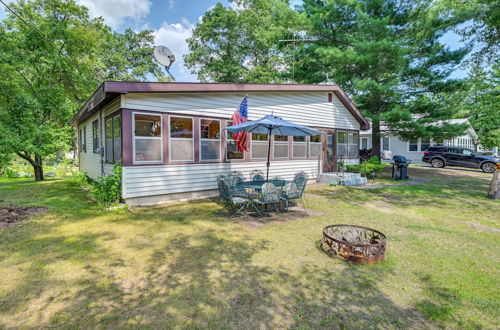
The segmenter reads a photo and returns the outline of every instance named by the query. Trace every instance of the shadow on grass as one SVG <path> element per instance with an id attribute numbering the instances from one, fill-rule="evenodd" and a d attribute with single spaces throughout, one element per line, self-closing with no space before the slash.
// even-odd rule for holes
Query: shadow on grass
<path id="1" fill-rule="evenodd" d="M 165 245 L 158 248 L 149 258 L 147 272 L 139 278 L 122 281 L 113 278 L 111 271 L 95 270 L 95 276 L 81 283 L 82 288 L 69 306 L 52 317 L 53 325 L 69 327 L 93 326 L 108 327 L 127 327 L 230 328 L 246 329 L 286 327 L 297 328 L 323 328 L 328 329 L 349 327 L 370 328 L 398 326 L 402 327 L 429 326 L 429 322 L 417 310 L 400 308 L 378 288 L 379 281 L 392 270 L 388 267 L 357 267 L 341 264 L 332 259 L 332 271 L 312 265 L 305 265 L 295 272 L 253 264 L 252 260 L 255 254 L 269 247 L 266 241 L 245 240 L 235 241 L 226 237 L 226 233 L 207 230 L 197 236 L 180 235 Z"/>

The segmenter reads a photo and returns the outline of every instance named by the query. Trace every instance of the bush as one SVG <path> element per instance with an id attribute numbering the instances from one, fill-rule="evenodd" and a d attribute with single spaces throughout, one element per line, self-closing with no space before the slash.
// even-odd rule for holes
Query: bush
<path id="1" fill-rule="evenodd" d="M 71 180 L 71 181 L 80 186 L 86 188 L 84 187 L 89 187 L 90 181 L 86 173 L 79 171 L 75 171 L 72 173 Z"/>
<path id="2" fill-rule="evenodd" d="M 361 173 L 362 175 L 367 177 L 370 176 L 374 177 L 376 173 L 382 171 L 385 167 L 384 163 L 383 165 L 375 155 L 368 160 L 364 162 L 363 162 L 359 165 L 347 165 L 347 172 Z"/>
<path id="3" fill-rule="evenodd" d="M 113 174 L 103 177 L 91 183 L 91 195 L 101 206 L 106 207 L 119 203 L 121 199 L 121 189 L 122 169 L 121 164 L 115 163 L 113 170 Z"/>

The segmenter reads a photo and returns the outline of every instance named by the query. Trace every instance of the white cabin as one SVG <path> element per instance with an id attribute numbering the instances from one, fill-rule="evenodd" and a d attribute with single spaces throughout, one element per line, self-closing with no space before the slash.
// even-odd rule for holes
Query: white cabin
<path id="1" fill-rule="evenodd" d="M 381 133 L 382 137 L 380 138 L 381 154 L 382 158 L 386 160 L 392 159 L 392 156 L 397 155 L 402 155 L 409 159 L 414 163 L 421 164 L 423 153 L 429 146 L 439 145 L 464 147 L 472 149 L 476 148 L 478 136 L 467 119 L 453 119 L 445 121 L 454 124 L 468 124 L 469 127 L 464 135 L 447 140 L 435 140 L 431 138 L 427 140 L 421 139 L 410 141 L 405 141 L 394 135 L 390 131 L 387 127 L 381 125 Z M 372 149 L 372 133 L 371 129 L 360 131 L 360 149 Z"/>
<path id="2" fill-rule="evenodd" d="M 326 134 L 315 137 L 271 137 L 271 157 L 270 176 L 280 176 L 290 180 L 297 171 L 305 171 L 312 180 L 321 172 L 336 171 L 339 159 L 348 164 L 359 164 L 359 130 L 369 128 L 368 122 L 338 86 L 332 85 L 231 84 L 198 83 L 122 82 L 106 82 L 101 85 L 73 119 L 73 124 L 78 132 L 79 166 L 89 177 L 96 179 L 111 172 L 114 163 L 120 162 L 123 168 L 122 185 L 122 196 L 128 204 L 154 204 L 166 201 L 196 198 L 214 195 L 217 186 L 216 177 L 234 170 L 242 171 L 247 177 L 250 170 L 266 168 L 268 137 L 262 134 L 252 134 L 249 152 L 239 152 L 231 136 L 223 128 L 231 125 L 231 118 L 244 97 L 248 96 L 248 120 L 255 120 L 271 113 L 286 120 L 321 130 Z"/>

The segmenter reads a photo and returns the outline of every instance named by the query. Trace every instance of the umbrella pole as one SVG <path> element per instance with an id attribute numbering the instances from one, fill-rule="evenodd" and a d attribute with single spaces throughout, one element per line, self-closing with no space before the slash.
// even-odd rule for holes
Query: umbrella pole
<path id="1" fill-rule="evenodd" d="M 272 128 L 269 128 L 268 137 L 268 148 L 267 163 L 266 165 L 267 167 L 266 182 L 268 182 L 269 176 L 270 158 L 271 142 L 271 134 Z"/>

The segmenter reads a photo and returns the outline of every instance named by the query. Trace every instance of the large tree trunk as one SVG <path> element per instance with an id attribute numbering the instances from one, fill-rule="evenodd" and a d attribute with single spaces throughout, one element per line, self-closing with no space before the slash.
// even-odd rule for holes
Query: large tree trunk
<path id="1" fill-rule="evenodd" d="M 35 160 L 32 164 L 32 165 L 34 169 L 35 181 L 39 181 L 44 180 L 44 176 L 42 162 L 43 164 L 41 157 L 39 156 L 35 156 Z"/>
<path id="2" fill-rule="evenodd" d="M 28 161 L 32 166 L 34 171 L 35 181 L 39 181 L 44 180 L 43 166 L 43 161 L 41 156 L 35 154 L 34 159 L 33 159 L 29 153 L 23 151 L 19 151 L 15 153 L 22 158 Z"/>
<path id="3" fill-rule="evenodd" d="M 489 198 L 494 199 L 500 199 L 500 170 L 497 169 L 494 173 L 493 176 L 490 188 L 488 195 Z"/>
<path id="4" fill-rule="evenodd" d="M 381 157 L 380 132 L 380 121 L 378 120 L 373 119 L 372 122 L 372 156 L 377 156 L 381 161 Z"/>

